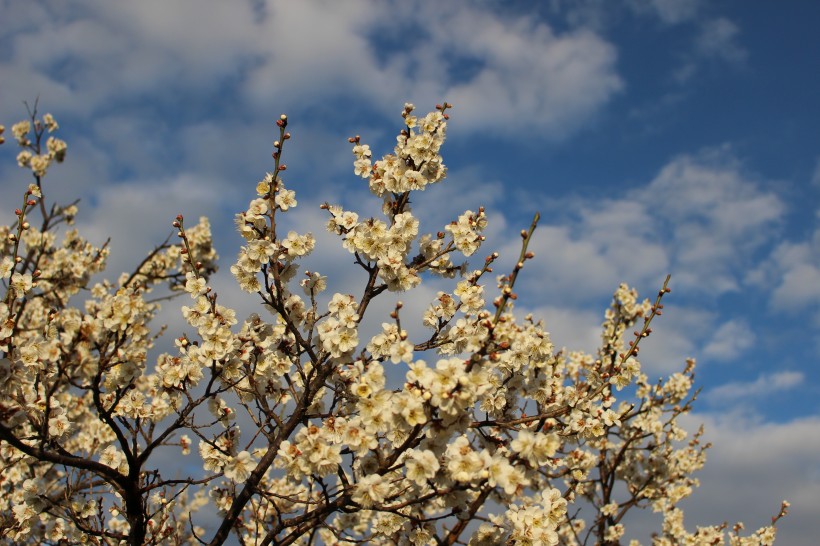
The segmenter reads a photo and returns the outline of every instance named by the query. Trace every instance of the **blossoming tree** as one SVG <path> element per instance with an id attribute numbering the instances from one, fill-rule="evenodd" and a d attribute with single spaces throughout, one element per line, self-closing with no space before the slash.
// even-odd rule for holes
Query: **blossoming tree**
<path id="1" fill-rule="evenodd" d="M 393 152 L 373 162 L 370 147 L 353 137 L 354 171 L 382 203 L 383 217 L 361 219 L 356 212 L 326 203 L 327 224 L 362 272 L 362 284 L 325 297 L 327 278 L 317 271 L 301 274 L 297 261 L 315 248 L 312 234 L 287 231 L 285 217 L 298 203 L 283 181 L 283 153 L 290 136 L 287 117 L 279 118 L 273 170 L 256 185 L 256 195 L 235 223 L 245 242 L 231 271 L 242 289 L 259 299 L 260 313 L 241 319 L 208 285 L 217 260 L 206 218 L 189 227 L 180 215 L 172 222 L 176 233 L 116 280 L 91 281 L 105 266 L 108 242 L 96 247 L 71 228 L 78 207 L 48 203 L 45 178 L 51 167 L 65 158 L 67 145 L 54 136 L 59 124 L 48 114 L 15 124 L 10 131 L 19 148 L 18 165 L 33 174 L 11 226 L 1 227 L 0 388 L 0 540 L 4 544 L 289 544 L 535 545 L 620 544 L 627 512 L 647 506 L 662 514 L 662 525 L 651 544 L 771 544 L 786 502 L 769 525 L 741 538 L 742 525 L 685 529 L 679 502 L 694 490 L 707 446 L 681 428 L 679 418 L 691 410 L 694 362 L 657 384 L 640 371 L 639 345 L 662 310 L 668 278 L 652 303 L 621 284 L 604 318 L 601 348 L 595 354 L 556 352 L 541 321 L 514 314 L 515 284 L 531 254 L 527 249 L 539 218 L 521 233 L 521 253 L 512 271 L 493 278 L 494 252 L 472 269 L 459 263 L 480 251 L 486 219 L 483 209 L 467 211 L 440 231 L 423 235 L 410 207 L 411 195 L 446 179 L 441 155 L 450 104 L 418 118 L 409 104 L 401 111 L 404 124 Z M 411 336 L 402 324 L 402 304 L 397 304 L 375 335 L 360 339 L 360 327 L 375 298 L 386 291 L 410 292 L 431 276 L 444 277 L 451 290 L 439 292 L 422 316 L 426 334 Z M 150 355 L 158 333 L 151 328 L 163 284 L 193 299 L 181 310 L 191 330 L 176 337 L 174 354 Z M 169 449 L 200 459 L 176 467 L 167 462 Z"/>

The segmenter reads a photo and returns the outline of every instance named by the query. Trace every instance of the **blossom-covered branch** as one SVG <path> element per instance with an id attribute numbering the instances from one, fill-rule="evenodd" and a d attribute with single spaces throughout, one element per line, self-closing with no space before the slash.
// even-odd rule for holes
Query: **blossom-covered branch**
<path id="1" fill-rule="evenodd" d="M 604 317 L 601 346 L 596 354 L 555 350 L 544 323 L 515 309 L 527 296 L 516 291 L 516 282 L 535 255 L 528 249 L 540 217 L 521 233 L 521 249 L 512 270 L 491 279 L 499 254 L 491 251 L 475 270 L 465 261 L 481 250 L 488 218 L 479 204 L 426 233 L 411 206 L 413 192 L 432 191 L 447 178 L 441 151 L 452 106 L 445 102 L 421 117 L 409 103 L 400 111 L 403 123 L 392 152 L 377 159 L 359 135 L 351 138 L 355 173 L 381 203 L 381 216 L 368 218 L 326 202 L 327 230 L 337 236 L 361 274 L 361 284 L 339 288 L 332 272 L 304 271 L 298 263 L 317 248 L 315 236 L 289 229 L 289 218 L 298 204 L 284 161 L 291 119 L 279 117 L 271 171 L 255 185 L 255 195 L 235 222 L 244 241 L 230 270 L 240 288 L 258 301 L 259 311 L 241 319 L 209 282 L 218 265 L 207 218 L 191 226 L 181 214 L 170 222 L 175 232 L 115 281 L 92 281 L 104 270 L 109 242 L 94 246 L 72 228 L 78 206 L 46 206 L 49 169 L 66 158 L 67 144 L 52 135 L 59 127 L 51 114 L 38 118 L 35 104 L 28 120 L 12 126 L 19 166 L 32 172 L 13 226 L 1 227 L 0 371 L 0 544 L 224 544 L 233 536 L 242 544 L 564 545 L 621 544 L 628 511 L 649 507 L 664 516 L 652 544 L 771 544 L 786 502 L 769 525 L 743 537 L 741 524 L 685 529 L 680 501 L 692 493 L 708 446 L 679 426 L 693 405 L 694 360 L 664 381 L 653 382 L 642 371 L 638 355 L 670 290 L 667 276 L 653 304 L 622 283 Z M 387 316 L 374 318 L 374 301 L 387 292 L 415 294 L 425 281 L 443 287 L 425 309 L 420 326 L 407 329 L 401 301 Z M 189 331 L 178 333 L 172 353 L 155 354 L 154 342 L 164 329 L 151 329 L 160 304 L 176 294 L 192 298 L 181 310 Z M 170 464 L 168 454 L 189 455 L 199 453 L 185 464 Z M 368 336 L 366 324 L 381 324 Z"/>

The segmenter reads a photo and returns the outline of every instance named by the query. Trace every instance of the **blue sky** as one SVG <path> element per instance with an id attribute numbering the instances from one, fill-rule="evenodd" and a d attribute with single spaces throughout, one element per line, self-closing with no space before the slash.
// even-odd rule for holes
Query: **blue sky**
<path id="1" fill-rule="evenodd" d="M 40 97 L 41 110 L 55 115 L 69 144 L 68 160 L 50 175 L 51 199 L 83 198 L 79 225 L 96 242 L 113 236 L 112 274 L 127 269 L 167 233 L 175 214 L 210 216 L 224 268 L 215 281 L 224 297 L 240 297 L 227 270 L 239 242 L 231 220 L 252 196 L 255 183 L 269 168 L 275 117 L 287 111 L 294 136 L 286 153 L 288 186 L 296 190 L 300 206 L 289 219 L 297 230 L 312 229 L 320 241 L 316 269 L 330 271 L 349 258 L 324 231 L 319 203 L 329 201 L 366 210 L 364 185 L 354 175 L 347 137 L 357 133 L 379 154 L 390 151 L 406 100 L 423 113 L 445 99 L 455 105 L 443 154 L 450 174 L 446 183 L 419 196 L 415 205 L 433 231 L 467 208 L 486 207 L 491 221 L 486 249 L 498 248 L 510 262 L 516 253 L 517 233 L 539 209 L 543 218 L 534 243 L 537 258 L 524 272 L 521 308 L 543 316 L 558 346 L 593 349 L 603 310 L 618 282 L 625 281 L 651 296 L 669 271 L 673 288 L 667 309 L 642 353 L 645 370 L 656 375 L 678 370 L 689 355 L 699 358 L 697 378 L 703 391 L 691 423 L 705 422 L 715 444 L 690 509 L 690 524 L 742 519 L 753 529 L 765 523 L 784 497 L 793 501 L 793 513 L 782 525 L 783 544 L 814 544 L 812 524 L 820 498 L 820 193 L 820 74 L 819 3 L 679 0 L 590 0 L 437 2 L 356 0 L 348 2 L 137 2 L 0 0 L 0 122 L 9 126 L 24 115 L 23 101 Z M 4 203 L 16 202 L 27 177 L 14 166 L 12 143 L 0 147 L 0 194 Z M 0 212 L 0 221 L 9 222 L 14 213 L 9 205 Z M 340 270 L 339 289 L 355 279 Z M 162 319 L 179 325 L 173 306 Z M 250 312 L 253 301 L 235 306 Z"/>

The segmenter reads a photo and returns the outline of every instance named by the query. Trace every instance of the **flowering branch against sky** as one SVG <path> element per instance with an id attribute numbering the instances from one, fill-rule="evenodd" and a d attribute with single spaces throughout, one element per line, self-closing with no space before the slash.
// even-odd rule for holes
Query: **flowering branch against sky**
<path id="1" fill-rule="evenodd" d="M 349 134 L 368 135 L 368 142 L 389 142 L 397 102 L 432 104 L 445 99 L 455 104 L 447 188 L 419 195 L 416 205 L 442 226 L 456 211 L 450 204 L 465 197 L 487 207 L 488 243 L 509 265 L 517 254 L 517 229 L 538 209 L 544 215 L 532 247 L 540 257 L 521 284 L 558 345 L 595 347 L 601 315 L 612 288 L 624 280 L 648 293 L 670 271 L 677 287 L 665 326 L 643 357 L 657 375 L 677 369 L 685 356 L 699 357 L 698 380 L 704 387 L 700 415 L 712 424 L 707 433 L 729 437 L 730 448 L 718 444 L 712 458 L 751 469 L 778 469 L 775 497 L 798 498 L 783 535 L 791 545 L 810 539 L 810 524 L 800 523 L 820 494 L 812 437 L 817 437 L 820 340 L 820 239 L 817 174 L 820 156 L 816 138 L 818 75 L 813 63 L 820 47 L 813 28 L 817 7 L 639 0 L 589 2 L 485 2 L 457 5 L 428 2 L 174 3 L 0 3 L 0 69 L 3 81 L 0 115 L 7 126 L 20 118 L 21 102 L 38 96 L 64 127 L 72 148 L 51 196 L 60 203 L 83 198 L 82 230 L 97 245 L 112 237 L 111 269 L 121 272 L 168 234 L 167 221 L 184 207 L 187 217 L 210 216 L 218 248 L 232 249 L 238 241 L 229 218 L 247 204 L 239 187 L 270 168 L 271 123 L 283 110 L 302 123 L 292 147 L 288 180 L 298 192 L 305 227 L 322 217 L 321 200 L 351 205 L 363 195 L 349 164 Z M 758 520 L 771 512 L 729 486 L 728 472 L 714 471 L 711 500 L 738 509 L 737 519 Z M 0 192 L 16 196 L 23 176 L 8 158 L 0 163 Z M 226 295 L 233 280 L 224 266 L 213 282 Z M 329 248 L 330 236 L 316 233 L 318 247 Z M 705 502 L 689 515 L 715 513 Z M 332 264 L 346 256 L 342 252 L 321 258 Z M 14 221 L 7 209 L 1 211 L 5 225 Z M 398 19 L 408 35 L 392 32 Z"/>

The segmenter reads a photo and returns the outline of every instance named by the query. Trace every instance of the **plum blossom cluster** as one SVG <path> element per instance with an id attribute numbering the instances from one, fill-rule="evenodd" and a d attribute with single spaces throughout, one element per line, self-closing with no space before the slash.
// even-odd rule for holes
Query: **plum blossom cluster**
<path id="1" fill-rule="evenodd" d="M 44 177 L 52 163 L 61 163 L 65 159 L 67 150 L 67 142 L 50 135 L 45 142 L 45 150 L 41 146 L 41 141 L 45 133 L 54 133 L 59 127 L 52 115 L 47 113 L 41 119 L 25 120 L 13 125 L 11 131 L 13 136 L 21 150 L 17 156 L 18 166 L 31 169 L 32 173 L 39 178 Z"/>
<path id="2" fill-rule="evenodd" d="M 446 179 L 441 153 L 451 106 L 445 103 L 421 118 L 409 103 L 400 112 L 404 123 L 392 152 L 375 161 L 370 146 L 353 136 L 354 172 L 381 201 L 381 217 L 366 218 L 339 205 L 325 204 L 328 231 L 337 235 L 362 275 L 362 285 L 324 294 L 335 282 L 318 271 L 304 271 L 298 262 L 316 249 L 315 237 L 288 228 L 288 216 L 298 206 L 296 192 L 285 187 L 283 153 L 291 136 L 286 115 L 278 118 L 272 170 L 257 183 L 255 195 L 235 222 L 244 241 L 230 270 L 241 289 L 258 299 L 260 310 L 242 319 L 209 283 L 218 263 L 207 218 L 190 227 L 179 214 L 167 239 L 115 281 L 93 281 L 104 270 L 109 242 L 93 245 L 71 229 L 77 206 L 45 205 L 47 167 L 66 158 L 66 144 L 52 136 L 59 126 L 50 114 L 13 125 L 12 133 L 22 151 L 17 162 L 34 175 L 11 226 L 0 227 L 0 280 L 0 544 L 224 544 L 233 538 L 243 544 L 536 545 L 619 544 L 626 532 L 624 516 L 631 510 L 645 508 L 661 513 L 663 523 L 651 544 L 772 545 L 785 503 L 769 525 L 744 536 L 742 524 L 686 529 L 680 502 L 694 492 L 708 445 L 679 425 L 691 408 L 695 361 L 659 383 L 643 374 L 638 350 L 661 311 L 669 278 L 651 302 L 624 284 L 619 287 L 604 319 L 598 352 L 556 351 L 543 322 L 516 311 L 516 281 L 534 255 L 528 248 L 539 218 L 521 233 L 521 252 L 509 274 L 492 271 L 500 255 L 491 252 L 477 268 L 465 261 L 480 251 L 487 220 L 483 207 L 475 206 L 426 234 L 410 208 L 411 194 Z M 439 287 L 423 314 L 420 329 L 405 325 L 401 301 L 371 329 L 363 321 L 383 293 L 411 291 L 435 275 Z M 159 303 L 179 295 L 185 324 L 170 353 L 154 354 Z M 178 454 L 187 463 L 168 467 Z"/>
<path id="3" fill-rule="evenodd" d="M 415 107 L 411 104 L 406 104 L 402 112 L 406 128 L 398 135 L 393 154 L 388 154 L 371 165 L 372 153 L 369 146 L 360 144 L 360 137 L 354 137 L 349 140 L 354 143 L 353 152 L 357 159 L 354 164 L 354 174 L 369 179 L 370 191 L 380 197 L 388 193 L 397 195 L 416 190 L 424 190 L 428 185 L 439 182 L 445 178 L 446 170 L 439 152 L 446 136 L 446 121 L 448 117 L 445 111 L 449 106 L 445 103 L 442 107 L 420 119 L 413 114 Z"/>

